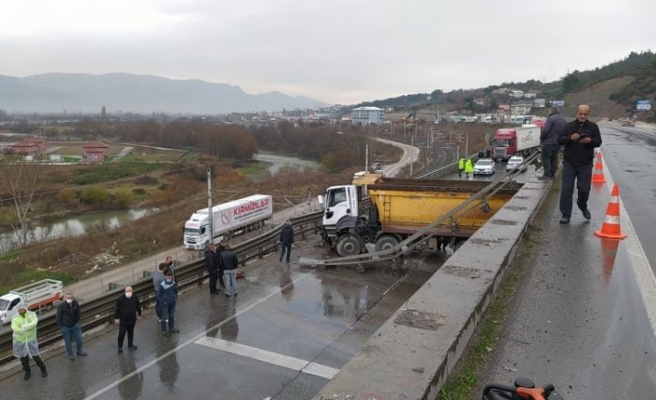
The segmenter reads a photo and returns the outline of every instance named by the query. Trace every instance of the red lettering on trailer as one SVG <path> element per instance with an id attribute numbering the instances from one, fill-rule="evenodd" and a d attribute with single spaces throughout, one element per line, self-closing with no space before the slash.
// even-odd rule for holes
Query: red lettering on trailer
<path id="1" fill-rule="evenodd" d="M 269 198 L 264 199 L 250 202 L 249 204 L 240 205 L 234 209 L 234 216 L 238 216 L 241 214 L 262 209 L 263 208 L 267 208 L 269 203 Z"/>

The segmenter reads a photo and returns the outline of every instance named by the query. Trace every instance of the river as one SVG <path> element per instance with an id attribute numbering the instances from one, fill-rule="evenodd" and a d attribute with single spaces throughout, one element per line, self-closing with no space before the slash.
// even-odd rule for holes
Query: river
<path id="1" fill-rule="evenodd" d="M 272 175 L 276 173 L 278 170 L 284 166 L 291 166 L 307 168 L 319 168 L 321 164 L 315 161 L 308 160 L 292 157 L 284 156 L 266 152 L 260 151 L 258 155 L 257 153 L 253 158 L 258 161 L 270 163 L 272 164 L 269 168 L 269 170 Z"/>

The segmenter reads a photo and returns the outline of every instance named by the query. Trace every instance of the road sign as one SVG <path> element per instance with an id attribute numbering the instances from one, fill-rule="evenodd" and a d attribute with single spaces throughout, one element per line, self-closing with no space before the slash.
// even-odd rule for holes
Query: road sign
<path id="1" fill-rule="evenodd" d="M 565 104 L 564 100 L 553 100 L 555 101 L 551 101 L 551 106 L 554 107 L 564 107 L 565 105 Z"/>
<path id="2" fill-rule="evenodd" d="M 649 100 L 638 100 L 637 103 L 636 109 L 640 111 L 651 111 L 652 107 L 651 101 Z"/>

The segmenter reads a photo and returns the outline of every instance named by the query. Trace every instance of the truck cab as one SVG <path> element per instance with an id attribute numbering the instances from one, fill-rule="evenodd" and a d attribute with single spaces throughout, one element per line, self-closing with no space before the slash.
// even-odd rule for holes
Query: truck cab
<path id="1" fill-rule="evenodd" d="M 186 249 L 197 250 L 205 249 L 210 240 L 209 225 L 209 219 L 208 215 L 195 213 L 194 212 L 184 226 L 184 245 Z"/>

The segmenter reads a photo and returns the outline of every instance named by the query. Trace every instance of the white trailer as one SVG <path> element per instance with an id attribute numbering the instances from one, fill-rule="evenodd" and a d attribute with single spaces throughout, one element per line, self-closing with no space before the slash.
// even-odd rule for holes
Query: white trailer
<path id="1" fill-rule="evenodd" d="M 264 225 L 264 221 L 272 217 L 273 209 L 272 196 L 259 194 L 213 206 L 211 211 L 213 227 L 213 238 L 209 231 L 210 212 L 208 207 L 194 212 L 184 226 L 183 243 L 186 249 L 197 250 L 204 250 L 210 242 L 215 243 L 224 235 L 236 235 L 242 231 L 256 229 Z"/>
<path id="2" fill-rule="evenodd" d="M 12 318 L 17 312 L 16 306 L 20 303 L 25 303 L 29 310 L 35 310 L 50 307 L 61 299 L 63 295 L 63 282 L 51 279 L 45 279 L 12 290 L 8 293 L 0 297 L 0 325 L 10 322 Z"/>

